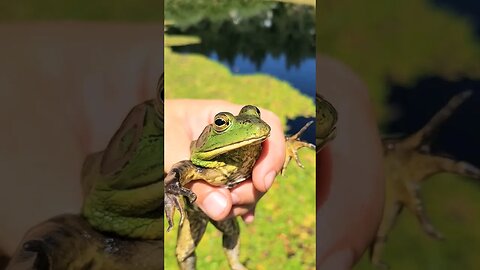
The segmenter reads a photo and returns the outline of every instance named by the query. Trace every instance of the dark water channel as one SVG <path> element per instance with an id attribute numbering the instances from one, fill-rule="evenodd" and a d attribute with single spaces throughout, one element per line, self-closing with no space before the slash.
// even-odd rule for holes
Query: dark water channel
<path id="1" fill-rule="evenodd" d="M 416 85 L 410 88 L 406 88 L 401 86 L 392 85 L 388 102 L 390 106 L 399 112 L 399 117 L 392 120 L 387 127 L 387 133 L 400 135 L 405 134 L 411 134 L 424 126 L 437 111 L 444 107 L 453 96 L 463 91 L 469 90 L 473 90 L 473 95 L 456 110 L 448 120 L 441 125 L 436 136 L 433 137 L 431 149 L 433 153 L 443 154 L 467 161 L 480 167 L 480 81 L 465 78 L 454 81 L 450 81 L 437 77 L 426 77 L 419 80 Z"/>
<path id="2" fill-rule="evenodd" d="M 175 47 L 174 51 L 180 53 L 194 53 L 201 54 L 226 66 L 235 74 L 249 74 L 260 73 L 267 74 L 287 82 L 300 91 L 314 100 L 315 94 L 315 13 L 313 7 L 280 3 L 266 5 L 255 6 L 241 17 L 234 6 L 222 20 L 220 15 L 214 19 L 206 17 L 192 24 L 169 28 L 167 34 L 180 34 L 198 36 L 203 41 L 199 44 Z M 297 132 L 310 118 L 300 117 L 288 120 L 289 129 L 287 133 Z M 309 128 L 302 138 L 314 144 L 315 128 Z"/>

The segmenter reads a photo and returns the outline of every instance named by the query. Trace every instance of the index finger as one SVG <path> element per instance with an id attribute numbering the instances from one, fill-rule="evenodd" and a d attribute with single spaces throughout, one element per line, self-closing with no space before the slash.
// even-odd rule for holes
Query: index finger
<path id="1" fill-rule="evenodd" d="M 264 110 L 262 119 L 267 122 L 271 127 L 271 132 L 270 136 L 263 144 L 263 149 L 261 154 L 254 167 L 252 174 L 252 180 L 256 189 L 262 192 L 266 192 L 271 186 L 276 176 L 282 167 L 285 159 L 285 138 L 280 120 L 274 113 Z"/>

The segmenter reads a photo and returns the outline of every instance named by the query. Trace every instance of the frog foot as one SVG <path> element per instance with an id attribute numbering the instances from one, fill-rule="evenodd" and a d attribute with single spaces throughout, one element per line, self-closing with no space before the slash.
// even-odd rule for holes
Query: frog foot
<path id="1" fill-rule="evenodd" d="M 185 214 L 181 200 L 181 196 L 186 196 L 190 203 L 194 203 L 197 197 L 192 191 L 188 189 L 181 186 L 179 180 L 179 174 L 177 170 L 173 170 L 165 177 L 165 196 L 164 200 L 165 214 L 168 222 L 167 233 L 173 228 L 174 224 L 173 217 L 175 210 L 175 208 L 179 210 L 180 214 L 180 224 L 182 224 L 184 219 Z"/>
<path id="2" fill-rule="evenodd" d="M 315 145 L 310 143 L 305 142 L 300 140 L 300 136 L 306 131 L 309 126 L 313 124 L 314 121 L 309 121 L 305 126 L 300 129 L 297 133 L 292 136 L 288 137 L 286 137 L 286 152 L 285 161 L 283 165 L 283 167 L 281 171 L 282 177 L 288 165 L 292 158 L 294 158 L 296 162 L 299 167 L 304 168 L 299 159 L 297 152 L 300 148 L 307 147 L 313 149 L 315 149 Z"/>

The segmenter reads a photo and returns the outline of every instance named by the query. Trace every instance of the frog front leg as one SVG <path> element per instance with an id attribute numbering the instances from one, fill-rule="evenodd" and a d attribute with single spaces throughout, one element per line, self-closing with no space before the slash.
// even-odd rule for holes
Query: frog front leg
<path id="1" fill-rule="evenodd" d="M 295 134 L 292 136 L 284 138 L 286 139 L 286 146 L 285 161 L 282 168 L 281 173 L 283 175 L 288 165 L 292 158 L 294 158 L 296 162 L 299 167 L 303 168 L 303 166 L 300 161 L 298 157 L 297 151 L 301 148 L 306 147 L 313 149 L 315 149 L 315 145 L 305 142 L 300 140 L 300 137 L 313 122 L 314 121 L 310 121 Z"/>
<path id="2" fill-rule="evenodd" d="M 196 199 L 196 195 L 190 190 L 184 187 L 188 183 L 194 180 L 203 180 L 213 185 L 218 185 L 227 181 L 226 177 L 221 170 L 200 167 L 195 165 L 190 160 L 184 160 L 173 165 L 172 168 L 165 178 L 165 197 L 164 201 L 165 207 L 165 213 L 168 223 L 167 231 L 171 230 L 174 224 L 173 219 L 173 214 L 176 207 L 180 213 L 180 223 L 182 223 L 185 216 L 181 200 L 181 196 L 185 196 L 189 201 L 190 203 L 194 203 Z"/>

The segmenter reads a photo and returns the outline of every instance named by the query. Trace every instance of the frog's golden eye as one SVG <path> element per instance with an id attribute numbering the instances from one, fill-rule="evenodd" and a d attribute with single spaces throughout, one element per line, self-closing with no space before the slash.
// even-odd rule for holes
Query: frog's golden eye
<path id="1" fill-rule="evenodd" d="M 230 125 L 230 119 L 227 114 L 221 113 L 215 116 L 213 127 L 217 132 L 221 132 L 227 129 Z"/>

